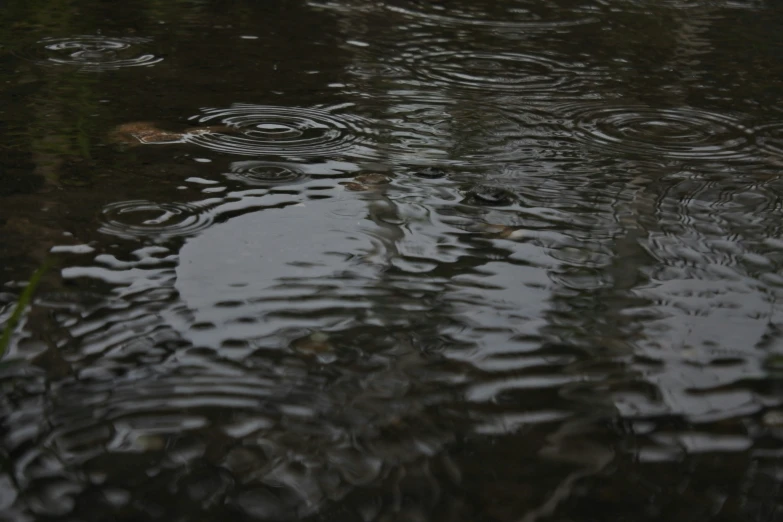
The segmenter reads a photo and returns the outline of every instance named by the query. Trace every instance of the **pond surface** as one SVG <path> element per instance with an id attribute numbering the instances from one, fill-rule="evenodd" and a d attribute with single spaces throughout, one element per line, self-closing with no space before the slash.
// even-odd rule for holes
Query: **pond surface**
<path id="1" fill-rule="evenodd" d="M 488 521 L 783 521 L 783 4 L 769 0 L 356 0 L 186 1 L 8 0 L 0 11 L 0 319 L 8 324 L 34 271 L 50 262 L 5 351 L 0 373 L 0 519 L 19 521 Z"/>

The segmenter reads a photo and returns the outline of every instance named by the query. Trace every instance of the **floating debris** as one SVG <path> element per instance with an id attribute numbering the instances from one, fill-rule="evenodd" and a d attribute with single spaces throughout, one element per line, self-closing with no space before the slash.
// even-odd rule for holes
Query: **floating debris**
<path id="1" fill-rule="evenodd" d="M 167 144 L 182 143 L 186 141 L 188 137 L 208 134 L 236 132 L 235 130 L 227 126 L 214 126 L 190 128 L 180 132 L 169 131 L 160 129 L 153 122 L 132 122 L 116 126 L 109 134 L 109 141 L 117 145 L 128 147 L 133 147 L 146 144 Z"/>

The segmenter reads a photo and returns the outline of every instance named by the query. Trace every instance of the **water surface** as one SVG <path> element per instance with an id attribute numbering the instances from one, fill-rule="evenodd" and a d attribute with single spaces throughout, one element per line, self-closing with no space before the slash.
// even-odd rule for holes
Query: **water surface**
<path id="1" fill-rule="evenodd" d="M 772 1 L 516 0 L 267 1 L 9 1 L 0 12 L 0 319 L 7 323 L 32 273 L 53 259 L 0 364 L 0 516 L 3 520 L 124 521 L 298 520 L 519 522 L 584 520 L 783 521 L 783 308 L 783 208 L 782 9 Z"/>

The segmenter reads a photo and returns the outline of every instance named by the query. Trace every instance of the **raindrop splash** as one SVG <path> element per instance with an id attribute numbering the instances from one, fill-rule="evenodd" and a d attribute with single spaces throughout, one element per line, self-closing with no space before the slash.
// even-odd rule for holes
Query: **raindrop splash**
<path id="1" fill-rule="evenodd" d="M 46 38 L 36 42 L 35 47 L 20 51 L 19 56 L 45 66 L 69 66 L 74 67 L 83 72 L 101 72 L 130 67 L 151 66 L 160 62 L 163 58 L 139 50 L 140 47 L 151 42 L 151 39 L 138 37 L 109 37 L 98 35 L 84 35 L 61 38 Z"/>
<path id="2" fill-rule="evenodd" d="M 561 108 L 562 113 L 567 117 L 567 128 L 573 132 L 573 137 L 588 145 L 599 147 L 620 154 L 645 154 L 680 159 L 733 159 L 745 157 L 749 152 L 749 137 L 746 128 L 729 116 L 692 108 L 662 109 L 640 105 L 618 106 L 573 104 Z"/>
<path id="3" fill-rule="evenodd" d="M 190 203 L 167 202 L 161 203 L 142 200 L 134 200 L 114 203 L 104 206 L 100 218 L 102 223 L 99 230 L 104 233 L 127 239 L 151 238 L 158 239 L 192 235 L 210 226 L 213 218 L 204 207 Z"/>
<path id="4" fill-rule="evenodd" d="M 296 184 L 307 180 L 307 175 L 294 165 L 280 162 L 264 161 L 238 161 L 231 164 L 230 171 L 224 174 L 227 179 L 238 181 L 247 185 L 263 187 L 263 186 Z"/>
<path id="5" fill-rule="evenodd" d="M 577 95 L 583 91 L 581 78 L 587 76 L 595 76 L 596 72 L 581 65 L 572 63 L 566 64 L 542 55 L 506 52 L 452 51 L 440 51 L 442 52 L 415 54 L 408 60 L 414 71 L 430 84 L 434 83 L 445 87 L 478 90 L 485 92 L 513 92 L 527 96 L 552 98 L 567 95 Z"/>
<path id="6" fill-rule="evenodd" d="M 353 115 L 335 113 L 328 108 L 308 108 L 239 104 L 224 109 L 216 108 L 203 110 L 203 115 L 190 118 L 201 123 L 222 123 L 236 131 L 232 134 L 205 134 L 187 136 L 187 141 L 212 150 L 229 154 L 252 156 L 263 155 L 304 156 L 330 155 L 339 153 L 363 157 L 372 155 L 371 125 L 367 120 Z"/>

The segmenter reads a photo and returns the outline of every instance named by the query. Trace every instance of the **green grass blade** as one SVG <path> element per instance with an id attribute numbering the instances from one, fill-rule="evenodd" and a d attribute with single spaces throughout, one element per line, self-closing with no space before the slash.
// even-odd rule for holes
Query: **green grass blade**
<path id="1" fill-rule="evenodd" d="M 0 338 L 0 360 L 4 357 L 10 343 L 13 333 L 39 284 L 42 277 L 49 269 L 53 263 L 48 258 L 33 274 L 21 294 L 13 312 L 3 328 L 2 335 Z"/>

